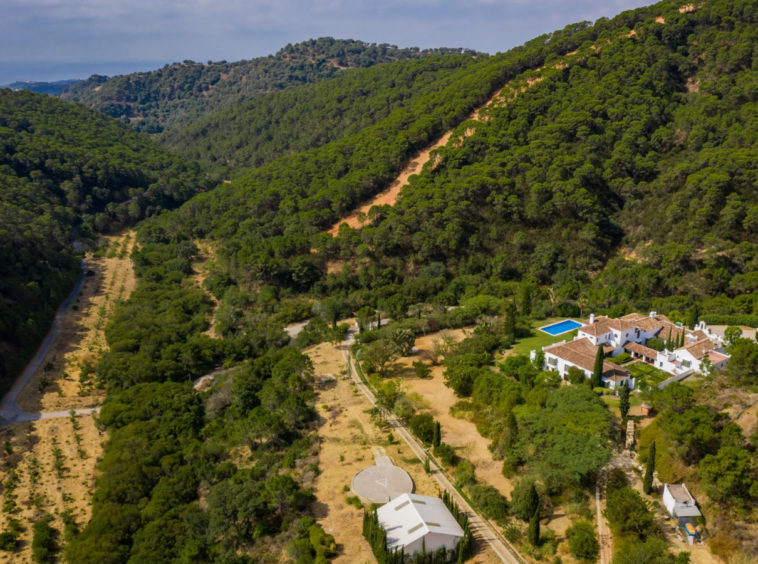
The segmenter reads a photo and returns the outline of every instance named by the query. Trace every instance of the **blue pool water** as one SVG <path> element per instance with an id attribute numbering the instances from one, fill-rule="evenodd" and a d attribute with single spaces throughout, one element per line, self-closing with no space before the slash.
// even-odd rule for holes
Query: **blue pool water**
<path id="1" fill-rule="evenodd" d="M 568 319 L 563 321 L 540 328 L 540 330 L 554 336 L 559 335 L 563 333 L 568 332 L 582 326 L 582 324 L 570 319 Z"/>

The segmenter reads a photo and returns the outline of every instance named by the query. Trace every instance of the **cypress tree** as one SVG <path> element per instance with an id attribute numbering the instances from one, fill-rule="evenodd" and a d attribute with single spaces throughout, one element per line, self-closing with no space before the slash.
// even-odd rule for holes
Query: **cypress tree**
<path id="1" fill-rule="evenodd" d="M 643 490 L 646 494 L 650 494 L 653 490 L 653 480 L 655 468 L 656 445 L 654 441 L 650 446 L 646 468 L 646 471 L 643 482 Z"/>
<path id="2" fill-rule="evenodd" d="M 515 338 L 516 322 L 516 307 L 514 301 L 510 301 L 507 303 L 506 310 L 504 331 L 504 335 L 506 339 L 511 338 Z"/>
<path id="3" fill-rule="evenodd" d="M 431 474 L 430 459 L 428 455 L 427 455 L 424 462 L 424 470 L 426 474 Z"/>
<path id="4" fill-rule="evenodd" d="M 439 422 L 435 421 L 434 429 L 433 434 L 433 439 L 432 443 L 433 447 L 439 447 L 441 443 L 441 426 Z"/>
<path id="5" fill-rule="evenodd" d="M 515 444 L 518 432 L 518 426 L 517 421 L 512 410 L 508 415 L 506 421 L 506 425 L 505 448 L 508 450 L 512 448 Z"/>
<path id="6" fill-rule="evenodd" d="M 539 509 L 537 509 L 533 515 L 530 521 L 528 529 L 528 539 L 529 543 L 536 547 L 539 545 L 540 533 L 540 520 Z"/>
<path id="7" fill-rule="evenodd" d="M 622 421 L 626 420 L 628 413 L 630 409 L 630 391 L 626 382 L 622 388 L 620 392 L 620 400 L 619 407 Z"/>
<path id="8" fill-rule="evenodd" d="M 602 345 L 598 345 L 595 361 L 593 373 L 592 377 L 591 382 L 593 388 L 603 387 L 602 380 L 604 354 Z"/>
<path id="9" fill-rule="evenodd" d="M 700 313 L 698 304 L 696 303 L 689 309 L 688 314 L 688 325 L 690 329 L 694 329 L 697 324 L 699 320 Z"/>
<path id="10" fill-rule="evenodd" d="M 525 512 L 528 516 L 529 514 L 534 515 L 535 513 L 539 514 L 540 508 L 540 499 L 534 483 L 530 487 L 528 494 L 526 502 L 526 508 Z"/>
<path id="11" fill-rule="evenodd" d="M 672 327 L 670 327 L 669 330 L 668 336 L 666 340 L 665 347 L 668 350 L 672 350 Z"/>

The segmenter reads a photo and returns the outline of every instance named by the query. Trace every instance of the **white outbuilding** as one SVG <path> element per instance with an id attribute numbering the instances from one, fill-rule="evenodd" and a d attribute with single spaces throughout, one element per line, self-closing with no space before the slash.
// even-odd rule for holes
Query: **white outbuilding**
<path id="1" fill-rule="evenodd" d="M 454 550 L 465 534 L 462 528 L 440 498 L 406 493 L 394 499 L 377 510 L 378 521 L 387 532 L 387 545 L 390 550 L 403 548 L 406 555 L 411 555 L 422 551 L 422 545 L 428 553 L 441 549 Z"/>

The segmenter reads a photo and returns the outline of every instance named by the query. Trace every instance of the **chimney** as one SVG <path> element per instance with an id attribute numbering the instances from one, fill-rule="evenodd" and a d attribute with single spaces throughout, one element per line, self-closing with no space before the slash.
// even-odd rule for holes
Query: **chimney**
<path id="1" fill-rule="evenodd" d="M 589 323 L 590 325 L 595 323 L 595 317 L 594 313 L 591 313 L 589 317 Z"/>
<path id="2" fill-rule="evenodd" d="M 649 315 L 650 318 L 655 318 L 657 314 L 657 312 L 655 311 L 651 311 Z"/>

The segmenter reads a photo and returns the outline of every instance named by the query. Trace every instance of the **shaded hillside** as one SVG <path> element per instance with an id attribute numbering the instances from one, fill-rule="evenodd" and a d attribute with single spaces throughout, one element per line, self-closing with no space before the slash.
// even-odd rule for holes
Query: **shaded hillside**
<path id="1" fill-rule="evenodd" d="M 338 78 L 246 101 L 239 106 L 215 113 L 190 126 L 168 132 L 161 139 L 162 144 L 228 178 L 240 174 L 238 169 L 263 166 L 276 158 L 315 148 L 354 134 L 385 119 L 393 112 L 436 94 L 468 74 L 483 56 L 474 59 L 469 55 L 428 56 L 422 60 L 398 61 L 392 64 L 357 70 Z"/>
<path id="2" fill-rule="evenodd" d="M 81 236 L 88 237 L 99 231 L 137 221 L 162 209 L 174 207 L 208 185 L 195 166 L 189 166 L 148 139 L 103 115 L 80 106 L 26 91 L 0 90 L 0 273 L 0 388 L 21 368 L 48 329 L 56 309 L 71 290 L 80 268 L 72 249 L 72 228 L 79 223 Z"/>
<path id="3" fill-rule="evenodd" d="M 343 75 L 350 69 L 367 67 L 397 60 L 421 58 L 433 53 L 462 52 L 458 49 L 420 50 L 416 48 L 401 49 L 386 44 L 378 45 L 352 40 L 338 40 L 331 38 L 322 38 L 284 47 L 275 55 L 229 63 L 225 61 L 202 63 L 187 61 L 172 64 L 151 72 L 143 72 L 109 78 L 96 75 L 73 87 L 63 94 L 64 99 L 76 101 L 124 121 L 137 130 L 149 133 L 155 133 L 188 125 L 214 111 L 235 107 L 242 102 L 274 92 Z"/>

